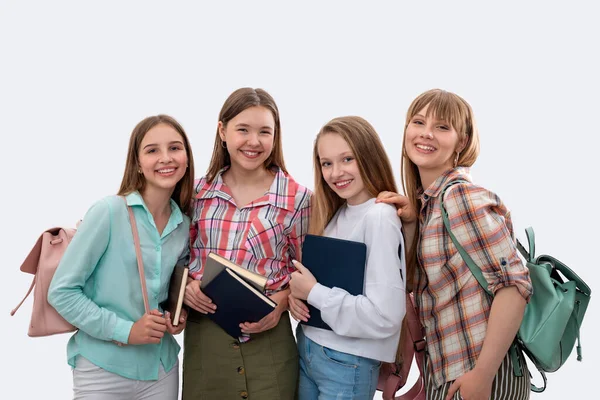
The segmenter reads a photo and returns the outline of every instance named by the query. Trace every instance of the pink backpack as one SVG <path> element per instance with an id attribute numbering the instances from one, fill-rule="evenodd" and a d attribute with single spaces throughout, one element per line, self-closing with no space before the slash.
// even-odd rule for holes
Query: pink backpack
<path id="1" fill-rule="evenodd" d="M 62 257 L 67 247 L 75 234 L 76 229 L 56 227 L 43 232 L 21 266 L 21 271 L 34 275 L 32 283 L 27 293 L 21 302 L 10 312 L 13 316 L 34 289 L 33 307 L 28 335 L 32 337 L 48 336 L 56 334 L 72 332 L 78 329 L 66 321 L 48 302 L 47 298 L 51 281 Z M 132 231 L 146 314 L 150 312 L 144 271 L 137 227 L 132 209 L 128 205 L 128 213 Z"/>
<path id="2" fill-rule="evenodd" d="M 33 309 L 28 334 L 32 337 L 47 336 L 55 334 L 71 332 L 77 329 L 67 321 L 47 302 L 48 291 L 52 278 L 65 251 L 76 231 L 75 229 L 55 227 L 43 232 L 21 266 L 19 270 L 34 275 L 33 280 L 27 293 L 21 302 L 10 312 L 13 316 L 33 290 L 34 293 Z"/>
<path id="3" fill-rule="evenodd" d="M 400 344 L 403 348 L 403 362 L 401 366 L 395 363 L 382 363 L 380 370 L 377 390 L 382 391 L 382 398 L 385 400 L 425 400 L 424 364 L 425 336 L 424 330 L 418 318 L 412 294 L 406 294 L 406 321 L 409 333 Z M 412 388 L 405 393 L 396 397 L 396 392 L 405 386 L 414 356 L 419 370 L 420 375 Z"/>

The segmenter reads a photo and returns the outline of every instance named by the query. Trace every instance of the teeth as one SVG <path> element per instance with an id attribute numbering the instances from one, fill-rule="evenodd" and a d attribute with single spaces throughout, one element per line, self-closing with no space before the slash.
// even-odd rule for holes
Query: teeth
<path id="1" fill-rule="evenodd" d="M 253 157 L 259 154 L 258 153 L 258 152 L 243 151 L 243 153 L 249 156 Z"/>
<path id="2" fill-rule="evenodd" d="M 171 169 L 163 169 L 157 171 L 160 173 L 169 173 L 174 171 L 175 169 L 173 168 L 169 168 Z"/>
<path id="3" fill-rule="evenodd" d="M 430 146 L 423 145 L 419 144 L 417 144 L 416 147 L 423 150 L 428 151 L 434 151 L 435 149 L 434 147 Z"/>
<path id="4" fill-rule="evenodd" d="M 345 186 L 345 185 L 350 183 L 353 180 L 345 180 L 347 181 L 337 182 L 334 184 L 337 186 Z"/>

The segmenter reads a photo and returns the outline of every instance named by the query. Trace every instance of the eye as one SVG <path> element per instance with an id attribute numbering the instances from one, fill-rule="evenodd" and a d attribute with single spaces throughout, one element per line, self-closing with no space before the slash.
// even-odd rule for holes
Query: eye
<path id="1" fill-rule="evenodd" d="M 175 145 L 171 147 L 170 150 L 175 151 L 183 150 L 183 148 L 182 147 L 178 145 Z"/>
<path id="2" fill-rule="evenodd" d="M 241 132 L 247 133 L 249 131 L 245 128 L 238 128 L 238 131 Z"/>
<path id="3" fill-rule="evenodd" d="M 423 121 L 419 119 L 415 119 L 414 121 L 413 119 L 413 124 L 420 125 L 424 125 L 424 122 Z"/>
<path id="4" fill-rule="evenodd" d="M 148 150 L 147 151 L 146 153 L 148 154 L 151 154 L 156 152 L 156 149 L 152 148 Z"/>
<path id="5" fill-rule="evenodd" d="M 447 130 L 451 129 L 446 125 L 440 125 L 439 124 L 438 129 L 447 131 Z"/>
<path id="6" fill-rule="evenodd" d="M 260 134 L 267 135 L 271 135 L 271 131 L 265 130 L 264 130 L 260 132 Z"/>
<path id="7" fill-rule="evenodd" d="M 346 156 L 348 157 L 344 157 L 343 161 L 347 163 L 348 162 L 350 162 L 354 160 L 354 157 L 350 156 Z"/>
<path id="8" fill-rule="evenodd" d="M 327 161 L 325 161 L 321 163 L 321 165 L 323 168 L 327 167 L 331 165 L 331 163 Z"/>

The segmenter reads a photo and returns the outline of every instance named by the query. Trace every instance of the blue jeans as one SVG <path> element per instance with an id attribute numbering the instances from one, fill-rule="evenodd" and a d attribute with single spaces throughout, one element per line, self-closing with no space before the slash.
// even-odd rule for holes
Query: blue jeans
<path id="1" fill-rule="evenodd" d="M 296 334 L 300 360 L 299 391 L 299 400 L 372 400 L 376 389 L 380 365 L 379 361 L 338 351 L 319 345 L 305 336 L 299 324 Z"/>

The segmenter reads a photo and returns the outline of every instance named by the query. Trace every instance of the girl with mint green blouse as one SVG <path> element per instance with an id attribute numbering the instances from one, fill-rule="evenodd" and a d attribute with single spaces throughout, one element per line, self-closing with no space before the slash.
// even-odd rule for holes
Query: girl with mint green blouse
<path id="1" fill-rule="evenodd" d="M 65 319 L 79 329 L 70 339 L 67 348 L 69 366 L 73 368 L 74 399 L 177 399 L 179 386 L 178 355 L 180 348 L 173 336 L 181 332 L 185 326 L 187 314 L 183 310 L 179 326 L 173 326 L 169 313 L 164 313 L 160 304 L 167 299 L 169 279 L 175 266 L 187 264 L 189 249 L 189 219 L 187 215 L 192 197 L 194 171 L 192 153 L 188 138 L 180 124 L 168 115 L 147 117 L 136 126 L 131 135 L 125 170 L 118 195 L 108 196 L 95 203 L 86 214 L 60 262 L 50 286 L 48 301 Z M 145 313 L 131 226 L 129 220 L 127 206 L 131 206 L 137 225 L 151 313 Z"/>

